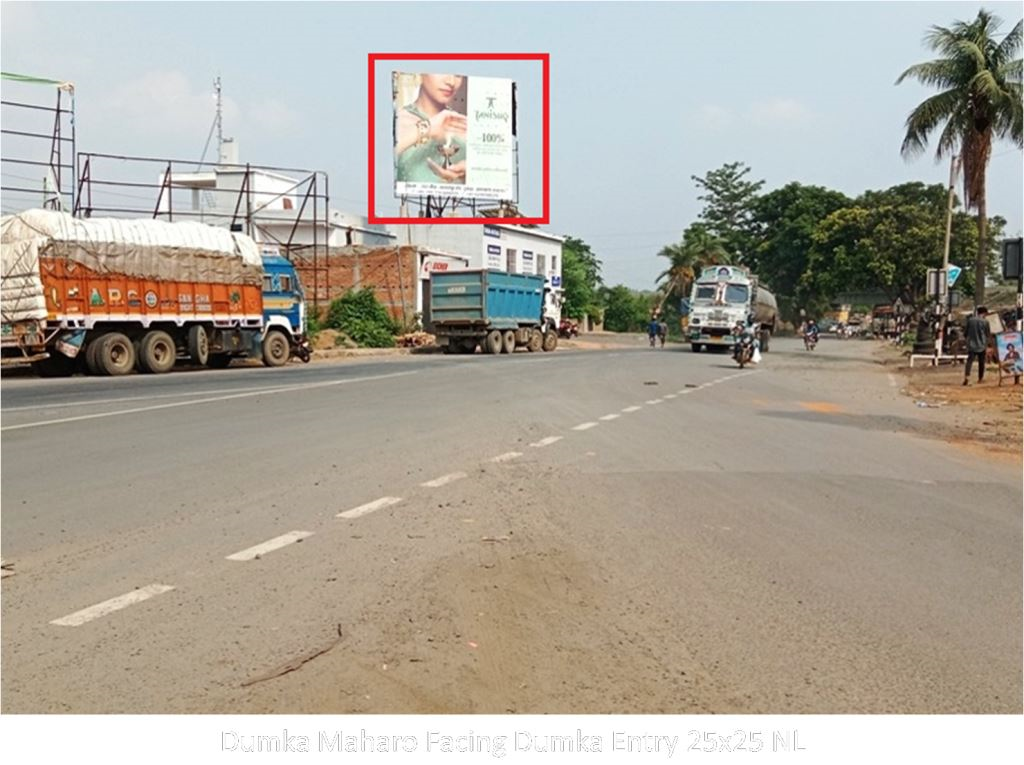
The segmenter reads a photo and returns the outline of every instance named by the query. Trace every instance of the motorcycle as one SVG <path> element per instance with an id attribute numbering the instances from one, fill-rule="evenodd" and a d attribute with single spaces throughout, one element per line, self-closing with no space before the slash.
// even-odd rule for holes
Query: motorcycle
<path id="1" fill-rule="evenodd" d="M 817 333 L 804 333 L 804 339 L 805 349 L 809 351 L 813 351 L 818 341 L 818 337 Z"/>
<path id="2" fill-rule="evenodd" d="M 744 332 L 739 334 L 733 347 L 733 357 L 741 369 L 753 360 L 754 350 L 754 345 L 753 338 L 748 334 Z"/>
<path id="3" fill-rule="evenodd" d="M 299 359 L 304 363 L 309 363 L 312 355 L 312 348 L 308 338 L 303 338 L 292 346 L 291 355 Z"/>
<path id="4" fill-rule="evenodd" d="M 559 326 L 558 333 L 560 337 L 571 339 L 577 337 L 579 333 L 579 324 L 567 319 L 563 319 Z"/>

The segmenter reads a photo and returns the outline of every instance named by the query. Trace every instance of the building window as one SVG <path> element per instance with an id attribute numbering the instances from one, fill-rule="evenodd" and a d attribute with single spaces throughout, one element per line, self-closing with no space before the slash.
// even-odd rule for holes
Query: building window
<path id="1" fill-rule="evenodd" d="M 545 276 L 547 275 L 546 262 L 546 256 L 542 254 L 537 254 L 537 273 Z"/>
<path id="2" fill-rule="evenodd" d="M 506 271 L 509 273 L 516 273 L 516 257 L 517 251 L 514 249 L 507 249 L 506 254 Z"/>
<path id="3" fill-rule="evenodd" d="M 558 273 L 558 260 L 557 256 L 552 256 L 551 268 L 552 272 Z"/>

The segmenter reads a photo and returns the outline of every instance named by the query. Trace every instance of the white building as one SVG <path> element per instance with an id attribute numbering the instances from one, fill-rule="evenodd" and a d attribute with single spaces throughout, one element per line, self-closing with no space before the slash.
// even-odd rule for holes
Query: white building
<path id="1" fill-rule="evenodd" d="M 225 140 L 219 165 L 210 170 L 191 173 L 172 173 L 169 179 L 159 178 L 161 185 L 169 181 L 170 190 L 162 193 L 158 212 L 169 215 L 172 211 L 172 193 L 174 202 L 173 212 L 182 213 L 182 195 L 188 193 L 187 211 L 191 219 L 219 226 L 229 226 L 232 222 L 250 218 L 254 224 L 252 235 L 257 242 L 268 244 L 312 245 L 315 241 L 320 246 L 341 247 L 348 245 L 389 246 L 395 244 L 395 235 L 384 227 L 370 225 L 365 217 L 333 209 L 324 210 L 324 188 L 315 189 L 322 198 L 316 199 L 306 193 L 310 186 L 308 178 L 299 179 L 277 172 L 238 164 L 236 143 Z"/>

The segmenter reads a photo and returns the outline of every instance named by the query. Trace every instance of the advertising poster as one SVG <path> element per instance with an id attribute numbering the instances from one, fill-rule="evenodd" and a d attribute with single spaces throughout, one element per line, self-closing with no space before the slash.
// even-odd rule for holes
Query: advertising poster
<path id="1" fill-rule="evenodd" d="M 1019 376 L 1024 374 L 1024 364 L 1022 364 L 1021 348 L 1022 332 L 1003 332 L 995 336 L 1000 369 L 1003 375 Z"/>
<path id="2" fill-rule="evenodd" d="M 490 200 L 514 200 L 515 156 L 514 148 L 515 132 L 514 121 L 515 85 L 511 79 L 433 73 L 417 74 L 393 72 L 395 177 L 395 196 L 452 196 Z"/>

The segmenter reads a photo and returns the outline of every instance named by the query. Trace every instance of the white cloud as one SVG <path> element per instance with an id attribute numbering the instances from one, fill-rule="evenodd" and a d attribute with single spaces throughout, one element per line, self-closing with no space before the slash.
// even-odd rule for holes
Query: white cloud
<path id="1" fill-rule="evenodd" d="M 159 137 L 189 133 L 203 136 L 208 131 L 215 114 L 215 102 L 211 86 L 195 88 L 183 73 L 171 70 L 148 72 L 123 82 L 103 99 L 103 108 L 98 111 L 104 122 L 117 124 L 121 129 L 136 133 L 143 132 Z M 224 98 L 224 117 L 227 124 L 239 118 L 240 110 L 233 100 Z"/>
<path id="2" fill-rule="evenodd" d="M 709 128 L 717 129 L 729 126 L 735 121 L 732 112 L 727 108 L 714 104 L 705 104 L 700 107 L 698 115 L 698 121 L 700 125 Z"/>
<path id="3" fill-rule="evenodd" d="M 268 97 L 255 102 L 247 109 L 248 115 L 247 122 L 258 130 L 277 135 L 284 135 L 294 132 L 300 127 L 301 121 L 298 113 L 279 99 Z"/>
<path id="4" fill-rule="evenodd" d="M 159 139 L 191 135 L 200 140 L 210 130 L 216 110 L 212 82 L 196 85 L 182 72 L 175 70 L 154 70 L 124 81 L 103 99 L 102 107 L 98 112 L 107 127 L 116 125 L 121 129 Z M 276 97 L 262 97 L 249 104 L 223 94 L 222 99 L 225 136 L 236 137 L 243 133 L 251 137 L 261 134 L 279 136 L 294 132 L 301 124 L 300 114 Z"/>
<path id="5" fill-rule="evenodd" d="M 807 107 L 795 99 L 787 98 L 780 98 L 755 103 L 749 108 L 750 120 L 755 124 L 761 126 L 795 126 L 805 124 L 811 119 L 812 113 Z"/>

